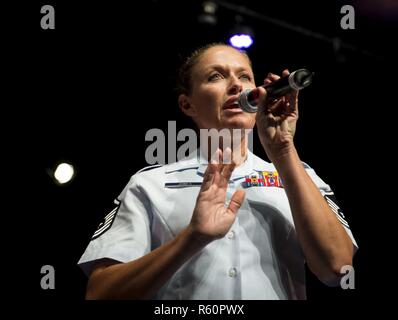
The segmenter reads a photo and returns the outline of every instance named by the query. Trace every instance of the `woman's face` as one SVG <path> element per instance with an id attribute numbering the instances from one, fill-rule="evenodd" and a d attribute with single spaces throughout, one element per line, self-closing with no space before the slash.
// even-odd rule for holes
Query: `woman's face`
<path id="1" fill-rule="evenodd" d="M 190 96 L 185 96 L 185 101 L 189 103 L 185 104 L 186 111 L 182 108 L 185 113 L 192 117 L 200 129 L 204 128 L 209 129 L 213 128 L 220 130 L 224 128 L 235 129 L 252 129 L 255 123 L 255 113 L 251 113 L 243 112 L 237 103 L 239 95 L 242 90 L 255 88 L 254 77 L 248 58 L 236 50 L 232 48 L 224 46 L 216 46 L 209 49 L 203 53 L 192 70 L 191 83 L 192 88 Z"/>

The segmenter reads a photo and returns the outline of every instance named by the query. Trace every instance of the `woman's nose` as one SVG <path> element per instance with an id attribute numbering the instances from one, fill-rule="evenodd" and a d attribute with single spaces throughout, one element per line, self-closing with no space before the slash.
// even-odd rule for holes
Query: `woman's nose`
<path id="1" fill-rule="evenodd" d="M 228 92 L 230 94 L 235 94 L 240 93 L 243 89 L 243 87 L 241 81 L 238 79 L 233 79 L 230 84 Z"/>

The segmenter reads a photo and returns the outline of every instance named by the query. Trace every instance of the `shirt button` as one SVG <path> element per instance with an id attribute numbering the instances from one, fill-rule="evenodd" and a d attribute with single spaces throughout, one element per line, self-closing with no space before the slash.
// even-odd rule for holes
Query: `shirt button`
<path id="1" fill-rule="evenodd" d="M 230 231 L 227 235 L 228 240 L 229 239 L 233 239 L 235 235 L 234 231 Z"/>
<path id="2" fill-rule="evenodd" d="M 236 268 L 233 268 L 229 269 L 228 275 L 231 277 L 236 277 L 237 273 L 237 272 Z"/>

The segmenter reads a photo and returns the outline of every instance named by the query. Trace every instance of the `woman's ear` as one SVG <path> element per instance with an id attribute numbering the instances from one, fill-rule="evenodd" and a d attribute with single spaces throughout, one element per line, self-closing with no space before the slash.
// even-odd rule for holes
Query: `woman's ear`
<path id="1" fill-rule="evenodd" d="M 178 98 L 178 101 L 179 107 L 185 115 L 190 116 L 188 117 L 193 117 L 196 115 L 196 111 L 194 107 L 190 102 L 190 101 L 189 97 L 185 94 L 180 94 Z"/>

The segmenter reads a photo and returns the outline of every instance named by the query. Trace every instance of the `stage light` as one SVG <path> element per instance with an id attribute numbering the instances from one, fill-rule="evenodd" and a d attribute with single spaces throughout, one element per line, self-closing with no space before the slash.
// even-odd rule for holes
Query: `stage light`
<path id="1" fill-rule="evenodd" d="M 57 183 L 61 184 L 65 184 L 69 182 L 73 178 L 75 173 L 74 168 L 73 166 L 67 163 L 62 163 L 58 165 L 54 172 L 54 177 Z"/>
<path id="2" fill-rule="evenodd" d="M 207 24 L 213 26 L 217 24 L 217 18 L 216 13 L 217 9 L 217 5 L 215 2 L 211 1 L 206 1 L 202 3 L 202 11 L 200 15 L 198 17 L 198 21 L 203 24 Z"/>
<path id="3" fill-rule="evenodd" d="M 229 41 L 232 46 L 239 49 L 246 48 L 250 47 L 253 43 L 253 40 L 250 35 L 244 34 L 242 34 L 232 35 Z"/>
<path id="4" fill-rule="evenodd" d="M 252 28 L 247 25 L 243 24 L 243 19 L 240 15 L 236 15 L 238 16 L 235 16 L 235 25 L 230 32 L 230 37 L 229 41 L 231 45 L 239 49 L 245 49 L 249 47 L 253 44 L 254 40 L 254 32 Z"/>

